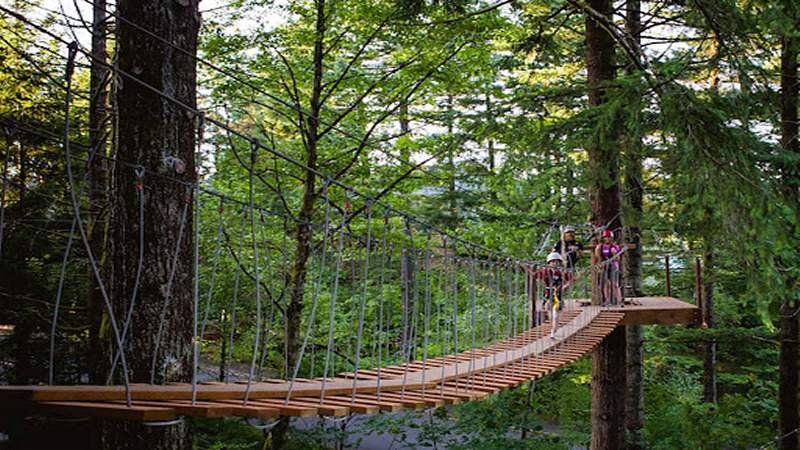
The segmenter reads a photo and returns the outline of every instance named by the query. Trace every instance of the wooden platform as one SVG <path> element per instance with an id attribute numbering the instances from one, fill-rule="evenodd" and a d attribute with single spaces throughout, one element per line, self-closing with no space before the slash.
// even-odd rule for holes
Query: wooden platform
<path id="1" fill-rule="evenodd" d="M 700 309 L 695 305 L 670 297 L 626 297 L 625 307 L 611 307 L 612 309 L 624 312 L 624 316 L 619 325 L 675 325 L 680 324 L 687 325 L 700 323 Z M 591 303 L 589 299 L 578 299 L 570 301 L 568 307 L 585 307 Z"/>
<path id="2" fill-rule="evenodd" d="M 497 392 L 546 375 L 588 354 L 619 324 L 693 324 L 698 308 L 670 297 L 649 297 L 636 300 L 642 304 L 607 308 L 581 305 L 581 300 L 572 301 L 560 315 L 555 339 L 550 337 L 551 323 L 547 323 L 486 347 L 422 361 L 344 373 L 325 380 L 296 380 L 293 385 L 283 380 L 267 380 L 251 384 L 248 401 L 244 401 L 247 385 L 239 383 L 204 383 L 197 386 L 196 402 L 191 403 L 192 390 L 189 384 L 161 385 L 135 384 L 129 387 L 134 406 L 130 407 L 123 401 L 126 397 L 124 386 L 0 386 L 0 417 L 7 418 L 21 414 L 37 413 L 152 421 L 184 416 L 220 417 L 227 416 L 253 417 L 265 419 L 281 416 L 341 416 L 355 413 L 364 414 L 439 406 L 480 399 Z"/>

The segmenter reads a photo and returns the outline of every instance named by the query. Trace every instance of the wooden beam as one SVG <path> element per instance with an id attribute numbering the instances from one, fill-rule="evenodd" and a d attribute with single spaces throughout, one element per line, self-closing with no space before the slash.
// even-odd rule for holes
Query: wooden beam
<path id="1" fill-rule="evenodd" d="M 175 409 L 170 407 L 150 406 L 134 405 L 130 407 L 124 404 L 97 402 L 62 401 L 64 402 L 40 402 L 33 405 L 35 410 L 61 416 L 80 417 L 98 417 L 121 420 L 144 421 L 166 421 L 175 419 L 176 415 Z"/>

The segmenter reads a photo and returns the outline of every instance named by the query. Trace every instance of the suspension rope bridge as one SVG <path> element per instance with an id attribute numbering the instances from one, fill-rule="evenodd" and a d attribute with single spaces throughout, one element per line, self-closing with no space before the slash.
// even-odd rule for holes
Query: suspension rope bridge
<path id="1" fill-rule="evenodd" d="M 280 416 L 341 416 L 353 413 L 370 414 L 385 411 L 411 410 L 482 399 L 492 394 L 544 376 L 586 355 L 620 324 L 649 323 L 691 323 L 695 321 L 695 308 L 677 300 L 665 298 L 642 298 L 642 306 L 628 306 L 623 309 L 592 306 L 565 310 L 559 319 L 555 338 L 550 336 L 551 322 L 547 322 L 510 338 L 498 341 L 490 346 L 435 358 L 353 372 L 343 372 L 334 377 L 313 379 L 297 378 L 292 381 L 271 379 L 251 384 L 248 401 L 243 400 L 247 392 L 246 384 L 211 382 L 198 384 L 194 397 L 190 384 L 153 385 L 135 384 L 130 387 L 132 406 L 125 405 L 126 392 L 123 386 L 0 386 L 0 394 L 5 412 L 34 411 L 59 414 L 147 421 L 170 420 L 178 416 L 197 416 L 210 417 L 239 416 L 265 419 Z M 664 311 L 670 312 L 666 319 L 658 320 Z"/>
<path id="2" fill-rule="evenodd" d="M 65 186 L 72 215 L 52 313 L 47 385 L 0 386 L 0 417 L 34 413 L 166 422 L 180 416 L 275 418 L 279 416 L 339 416 L 435 407 L 478 399 L 546 375 L 590 353 L 616 326 L 638 324 L 696 324 L 698 307 L 667 297 L 638 298 L 629 306 L 619 297 L 612 306 L 599 306 L 578 297 L 604 288 L 609 279 L 601 274 L 618 263 L 625 250 L 608 260 L 572 271 L 561 312 L 546 314 L 539 308 L 545 287 L 529 274 L 537 272 L 537 263 L 513 258 L 435 226 L 381 200 L 386 190 L 372 196 L 310 166 L 147 84 L 135 76 L 108 65 L 115 75 L 137 83 L 197 119 L 197 159 L 211 129 L 250 148 L 250 163 L 239 158 L 235 143 L 229 148 L 249 185 L 246 199 L 219 191 L 213 176 L 196 183 L 180 178 L 182 160 L 164 158 L 164 167 L 148 167 L 73 144 L 70 127 L 71 77 L 79 52 L 93 59 L 91 53 L 0 5 L 1 10 L 68 46 L 64 136 L 50 136 L 62 145 L 68 174 Z M 95 157 L 114 162 L 118 176 L 136 180 L 130 187 L 138 213 L 130 225 L 138 233 L 136 277 L 129 298 L 112 300 L 104 290 L 105 309 L 114 339 L 107 385 L 57 385 L 59 306 L 69 287 L 65 280 L 68 264 L 79 254 L 90 262 L 97 284 L 104 289 L 106 281 L 88 242 L 81 213 L 87 180 L 72 173 Z M 272 163 L 311 174 L 320 182 L 319 199 L 322 206 L 308 224 L 311 244 L 303 311 L 296 353 L 280 335 L 290 326 L 285 304 L 293 254 L 287 247 L 286 223 L 299 224 L 284 199 L 259 205 L 256 192 L 260 151 L 269 153 Z M 145 233 L 146 207 L 152 191 L 167 185 L 184 187 L 186 197 L 177 199 L 180 227 L 174 237 L 175 247 L 162 249 L 169 267 L 159 311 L 158 330 L 147 353 L 152 359 L 147 369 L 128 367 L 126 355 L 136 348 L 131 338 L 137 326 L 133 318 L 142 294 L 143 250 L 153 236 Z M 192 328 L 191 383 L 169 383 L 163 345 L 176 281 L 182 238 L 192 242 L 192 322 L 180 325 Z M 221 355 L 220 382 L 199 379 L 201 344 L 227 346 L 228 353 Z M 250 338 L 247 375 L 235 380 L 223 370 L 231 364 L 233 347 Z M 5 194 L 11 186 L 4 161 L 1 233 L 7 220 Z M 219 280 L 224 266 L 233 267 L 233 280 Z M 23 125 L 16 132 L 47 134 Z M 242 322 L 254 332 L 241 337 Z"/>

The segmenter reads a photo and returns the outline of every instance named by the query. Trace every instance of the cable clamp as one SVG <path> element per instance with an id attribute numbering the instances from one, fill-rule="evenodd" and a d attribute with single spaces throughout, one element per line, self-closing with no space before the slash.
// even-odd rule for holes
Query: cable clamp
<path id="1" fill-rule="evenodd" d="M 162 157 L 162 161 L 164 165 L 168 168 L 173 170 L 179 174 L 183 174 L 186 169 L 186 163 L 180 158 L 164 153 Z"/>
<path id="2" fill-rule="evenodd" d="M 136 177 L 135 187 L 137 191 L 143 191 L 144 187 L 143 179 L 145 175 L 145 168 L 140 165 L 134 168 L 134 173 Z"/>

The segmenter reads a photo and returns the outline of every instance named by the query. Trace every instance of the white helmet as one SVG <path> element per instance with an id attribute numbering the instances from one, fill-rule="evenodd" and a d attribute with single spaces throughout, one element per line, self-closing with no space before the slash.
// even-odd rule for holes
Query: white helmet
<path id="1" fill-rule="evenodd" d="M 557 260 L 563 263 L 563 259 L 560 253 L 556 252 L 551 252 L 548 256 L 546 261 L 549 263 L 552 261 Z"/>
<path id="2" fill-rule="evenodd" d="M 570 225 L 568 225 L 563 228 L 563 233 L 567 233 L 571 232 L 574 233 L 575 231 L 575 227 Z"/>

